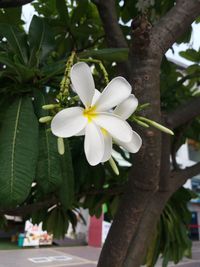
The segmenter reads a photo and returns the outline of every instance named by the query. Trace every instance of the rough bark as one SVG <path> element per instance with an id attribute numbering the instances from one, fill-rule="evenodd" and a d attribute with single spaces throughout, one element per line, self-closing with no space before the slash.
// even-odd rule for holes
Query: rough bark
<path id="1" fill-rule="evenodd" d="M 174 187 L 177 188 L 177 189 L 187 181 L 187 179 L 192 178 L 194 176 L 198 175 L 200 172 L 200 161 L 192 166 L 188 167 L 184 169 L 173 171 L 171 172 L 170 177 L 174 184 Z"/>
<path id="2" fill-rule="evenodd" d="M 151 241 L 160 215 L 167 201 L 172 193 L 168 184 L 168 180 L 170 173 L 170 147 L 171 139 L 169 135 L 163 133 L 162 135 L 161 158 L 160 169 L 159 178 L 160 176 L 159 185 L 159 190 L 153 195 L 149 201 L 147 206 L 142 216 L 141 221 L 136 233 L 133 237 L 129 246 L 123 265 L 123 267 L 127 267 L 138 266 L 142 265 L 147 248 Z"/>
<path id="3" fill-rule="evenodd" d="M 187 29 L 198 16 L 199 16 L 200 12 L 200 0 L 178 0 L 172 9 L 164 16 L 163 16 L 153 29 L 153 34 L 157 43 L 162 50 L 163 54 L 173 45 L 175 41 L 185 33 Z"/>
<path id="4" fill-rule="evenodd" d="M 168 199 L 185 181 L 191 175 L 199 171 L 199 164 L 181 171 L 171 173 L 169 160 L 170 150 L 170 139 L 163 134 L 161 147 L 161 135 L 159 131 L 153 129 L 140 131 L 139 132 L 143 140 L 143 146 L 139 153 L 133 157 L 133 166 L 125 193 L 101 253 L 98 265 L 98 267 L 139 267 L 141 264 L 150 239 L 159 217 Z M 134 93 L 139 99 L 140 103 L 150 102 L 150 107 L 142 114 L 152 119 L 159 122 L 161 121 L 160 107 L 160 88 L 159 83 L 160 63 L 163 55 L 174 42 L 186 31 L 189 26 L 200 13 L 200 0 L 183 0 L 178 2 L 152 29 L 145 17 L 140 17 L 136 24 L 134 20 L 132 25 L 133 35 L 133 44 L 131 50 L 130 60 L 131 64 L 131 77 L 130 81 L 134 89 Z M 99 11 L 105 30 L 107 38 L 107 42 L 118 48 L 118 44 L 123 43 L 123 38 L 119 32 L 113 37 L 113 30 L 119 30 L 119 26 L 117 22 L 105 15 L 109 13 L 114 6 L 113 0 L 105 1 L 105 4 L 101 5 L 102 0 L 96 0 Z M 178 116 L 170 114 L 167 122 L 171 125 L 172 117 Z M 192 118 L 198 114 L 193 113 Z"/>
<path id="5" fill-rule="evenodd" d="M 150 199 L 158 188 L 159 179 L 160 157 L 160 132 L 154 129 L 140 131 L 140 134 L 144 142 L 141 150 L 134 158 L 134 166 L 131 171 L 129 181 L 118 212 L 113 223 L 104 247 L 103 247 L 98 266 L 111 267 L 118 267 L 122 265 L 132 238 L 136 233 L 144 211 Z M 133 44 L 132 67 L 132 72 L 133 78 L 131 82 L 134 87 L 134 92 L 143 104 L 151 99 L 151 106 L 145 114 L 146 115 L 156 121 L 160 121 L 160 102 L 159 77 L 160 59 L 152 52 L 156 50 L 150 49 L 156 44 L 149 45 L 150 39 L 150 35 L 141 47 L 141 42 L 143 42 L 143 33 L 140 37 L 140 41 Z M 144 166 L 144 162 L 148 162 L 148 164 Z M 138 53 L 138 49 L 140 49 L 140 53 Z"/>
<path id="6" fill-rule="evenodd" d="M 169 191 L 164 193 L 162 192 L 157 192 L 151 199 L 143 214 L 141 221 L 142 221 L 141 225 L 138 229 L 136 234 L 132 240 L 132 241 L 129 247 L 127 255 L 124 262 L 123 267 L 130 267 L 141 266 L 144 261 L 145 254 L 155 232 L 158 220 L 167 201 L 171 195 Z"/>

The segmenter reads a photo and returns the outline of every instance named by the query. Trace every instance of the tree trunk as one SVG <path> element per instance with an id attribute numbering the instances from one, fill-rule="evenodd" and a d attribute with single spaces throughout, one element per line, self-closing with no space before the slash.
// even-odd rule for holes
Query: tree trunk
<path id="1" fill-rule="evenodd" d="M 133 167 L 130 173 L 129 180 L 123 197 L 117 213 L 110 230 L 100 256 L 98 267 L 139 267 L 143 261 L 149 242 L 152 236 L 160 215 L 167 201 L 174 191 L 178 189 L 192 173 L 200 169 L 200 164 L 182 171 L 170 171 L 170 139 L 163 135 L 161 145 L 161 135 L 159 131 L 149 128 L 145 130 L 139 129 L 133 125 L 133 129 L 137 128 L 137 132 L 141 135 L 143 141 L 143 145 L 139 153 L 133 157 Z M 150 103 L 150 107 L 141 114 L 158 122 L 162 122 L 160 106 L 160 65 L 163 56 L 170 46 L 185 32 L 187 28 L 200 13 L 200 0 L 183 0 L 177 2 L 175 6 L 152 28 L 145 16 L 141 16 L 133 20 L 132 25 L 133 36 L 129 62 L 129 74 L 130 80 L 134 93 L 139 100 L 140 104 Z M 118 24 L 115 16 L 111 16 L 111 12 L 115 12 L 114 7 L 115 0 L 95 0 L 103 23 L 107 38 L 108 45 L 112 47 L 119 47 L 122 42 L 124 48 L 124 37 L 121 37 L 121 30 Z M 166 121 L 174 128 L 177 126 L 168 118 Z M 176 114 L 173 114 L 174 119 L 176 122 Z"/>

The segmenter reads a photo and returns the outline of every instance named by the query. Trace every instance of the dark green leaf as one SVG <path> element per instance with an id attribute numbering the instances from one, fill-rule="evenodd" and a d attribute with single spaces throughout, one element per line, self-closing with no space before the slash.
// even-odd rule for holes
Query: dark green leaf
<path id="1" fill-rule="evenodd" d="M 25 200 L 30 191 L 32 183 L 35 177 L 35 170 L 38 151 L 38 123 L 33 110 L 31 98 L 25 97 L 16 100 L 8 109 L 5 115 L 2 125 L 0 135 L 0 160 L 1 164 L 0 173 L 0 206 L 15 206 Z"/>
<path id="2" fill-rule="evenodd" d="M 40 126 L 39 137 L 39 154 L 37 170 L 36 175 L 36 180 L 39 186 L 45 194 L 51 192 L 52 192 L 59 188 L 59 187 L 62 183 L 62 175 L 60 157 L 58 153 L 57 144 L 57 137 L 56 137 L 48 130 L 47 126 L 43 125 Z"/>
<path id="3" fill-rule="evenodd" d="M 198 62 L 196 63 L 200 62 L 200 52 L 197 51 L 193 49 L 188 49 L 185 51 L 181 51 L 179 54 L 186 59 L 189 60 L 193 62 Z"/>
<path id="4" fill-rule="evenodd" d="M 66 138 L 64 143 L 65 145 L 65 152 L 63 156 L 61 156 L 62 171 L 63 175 L 63 180 L 62 185 L 59 191 L 59 198 L 61 202 L 61 203 L 66 210 L 72 206 L 74 199 L 74 173 L 72 164 L 71 153 L 68 140 Z"/>
<path id="5" fill-rule="evenodd" d="M 47 55 L 53 50 L 54 46 L 54 36 L 51 29 L 50 30 L 49 26 L 44 18 L 40 18 L 36 16 L 34 16 L 31 22 L 29 30 L 29 34 L 30 54 L 29 64 L 32 66 L 39 66 L 39 63 L 46 58 Z"/>
<path id="6" fill-rule="evenodd" d="M 26 64 L 28 61 L 28 48 L 26 34 L 18 29 L 17 27 L 6 24 L 0 24 L 0 35 L 2 38 L 5 37 L 13 53 L 17 55 L 21 62 L 21 63 Z"/>

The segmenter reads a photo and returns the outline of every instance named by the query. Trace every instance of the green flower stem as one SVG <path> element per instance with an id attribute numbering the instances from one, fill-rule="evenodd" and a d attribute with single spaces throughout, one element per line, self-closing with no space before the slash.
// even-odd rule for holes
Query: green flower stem
<path id="1" fill-rule="evenodd" d="M 145 103 L 143 104 L 138 106 L 136 111 L 138 112 L 145 109 L 150 106 L 150 103 Z"/>
<path id="2" fill-rule="evenodd" d="M 102 71 L 104 78 L 104 79 L 107 85 L 109 83 L 109 79 L 108 72 L 107 73 L 106 69 L 103 64 L 101 60 L 91 59 L 79 59 L 80 61 L 94 63 L 94 64 L 98 64 L 100 68 Z"/>
<path id="3" fill-rule="evenodd" d="M 138 116 L 137 115 L 137 119 L 146 123 L 160 130 L 161 131 L 171 135 L 174 135 L 173 131 L 166 127 L 154 121 L 148 119 L 144 117 Z"/>
<path id="4" fill-rule="evenodd" d="M 139 125 L 143 127 L 147 128 L 150 126 L 142 121 L 138 120 L 135 116 L 136 115 L 130 117 L 130 121 L 134 121 L 135 122 Z"/>

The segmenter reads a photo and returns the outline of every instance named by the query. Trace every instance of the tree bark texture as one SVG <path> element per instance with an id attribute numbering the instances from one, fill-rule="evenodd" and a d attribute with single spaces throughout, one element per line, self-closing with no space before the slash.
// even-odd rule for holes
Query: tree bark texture
<path id="1" fill-rule="evenodd" d="M 170 197 L 187 179 L 200 172 L 200 163 L 184 170 L 170 171 L 170 157 L 171 139 L 167 134 L 163 134 L 152 128 L 142 129 L 134 125 L 132 126 L 141 135 L 143 142 L 141 150 L 133 158 L 133 166 L 130 174 L 128 183 L 119 208 L 101 253 L 98 265 L 98 267 L 140 267 L 153 234 L 160 215 L 166 203 Z M 150 108 L 143 111 L 143 115 L 155 121 L 164 123 L 168 127 L 175 128 L 200 115 L 200 110 L 196 108 L 199 104 L 199 97 L 192 100 L 191 103 L 186 103 L 178 109 L 172 113 L 162 116 L 160 106 L 160 64 L 165 53 L 171 46 L 187 29 L 198 15 L 200 15 L 200 0 L 183 0 L 177 1 L 173 8 L 152 27 L 145 16 L 134 19 L 132 25 L 132 31 L 133 35 L 129 61 L 127 65 L 129 74 L 128 76 L 134 92 L 140 103 L 150 103 Z M 113 0 L 96 0 L 95 2 L 98 8 L 106 34 L 108 46 L 113 47 L 125 47 L 125 40 L 118 23 Z M 106 16 L 112 11 L 112 17 Z M 182 116 L 182 110 L 186 116 Z"/>

